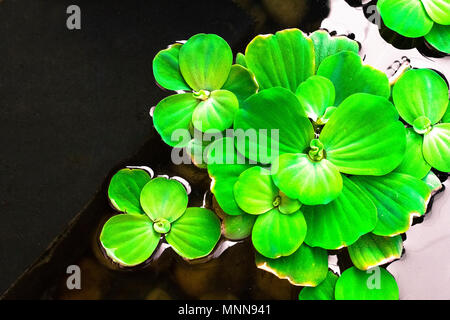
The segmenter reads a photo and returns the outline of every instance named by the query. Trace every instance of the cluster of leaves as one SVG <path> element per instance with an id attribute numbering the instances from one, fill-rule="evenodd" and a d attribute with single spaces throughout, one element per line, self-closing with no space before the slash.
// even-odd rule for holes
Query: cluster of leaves
<path id="1" fill-rule="evenodd" d="M 425 37 L 426 41 L 435 48 L 440 51 L 445 53 L 450 54 L 450 2 L 447 0 L 379 0 L 377 6 L 384 23 L 389 28 L 406 37 L 413 38 Z"/>
<path id="2" fill-rule="evenodd" d="M 308 36 L 296 28 L 260 36 L 250 42 L 243 54 L 238 53 L 234 67 L 241 72 L 231 76 L 229 47 L 222 44 L 222 39 L 212 35 L 196 35 L 186 42 L 162 51 L 154 59 L 154 76 L 161 86 L 184 92 L 166 98 L 155 107 L 154 124 L 164 141 L 171 145 L 177 145 L 172 134 L 178 128 L 204 129 L 196 126 L 197 120 L 208 128 L 220 131 L 232 127 L 236 131 L 254 130 L 257 137 L 239 144 L 234 135 L 213 141 L 207 148 L 207 170 L 212 179 L 211 190 L 223 213 L 222 230 L 226 237 L 236 240 L 250 236 L 256 251 L 256 265 L 299 286 L 312 287 L 303 290 L 299 298 L 360 299 L 398 298 L 398 289 L 394 279 L 385 269 L 380 269 L 381 280 L 375 291 L 367 287 L 367 272 L 400 257 L 402 252 L 402 234 L 410 228 L 413 216 L 423 216 L 432 191 L 440 184 L 430 169 L 449 171 L 450 132 L 448 126 L 448 88 L 444 80 L 431 70 L 410 70 L 402 76 L 391 90 L 388 78 L 383 72 L 363 64 L 357 43 L 345 37 L 331 37 L 326 31 L 317 31 Z M 328 270 L 328 250 L 336 250 L 347 247 L 355 267 L 345 271 L 339 279 Z M 217 101 L 213 95 L 215 89 L 236 97 L 237 104 Z M 277 129 L 277 135 L 272 136 L 271 129 Z M 412 127 L 405 126 L 400 117 Z M 186 69 L 187 61 L 193 68 Z"/>
<path id="3" fill-rule="evenodd" d="M 220 221 L 214 213 L 206 208 L 188 207 L 188 195 L 185 188 L 179 181 L 162 177 L 152 178 L 146 170 L 126 168 L 119 171 L 112 177 L 108 190 L 108 197 L 113 208 L 121 213 L 110 218 L 104 225 L 100 235 L 100 241 L 107 255 L 115 262 L 127 267 L 139 265 L 150 258 L 163 237 L 180 256 L 187 259 L 195 259 L 203 257 L 211 253 L 220 238 Z"/>

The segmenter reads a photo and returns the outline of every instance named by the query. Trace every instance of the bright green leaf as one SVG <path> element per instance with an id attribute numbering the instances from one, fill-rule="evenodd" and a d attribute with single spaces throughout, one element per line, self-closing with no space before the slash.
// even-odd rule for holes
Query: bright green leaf
<path id="1" fill-rule="evenodd" d="M 302 204 L 296 199 L 294 199 L 290 198 L 280 191 L 279 193 L 280 199 L 280 203 L 278 208 L 282 214 L 289 214 L 293 213 L 297 211 L 301 208 Z"/>
<path id="2" fill-rule="evenodd" d="M 432 29 L 425 37 L 426 41 L 438 50 L 447 54 L 450 54 L 450 26 L 446 26 L 435 23 Z"/>
<path id="3" fill-rule="evenodd" d="M 191 123 L 193 113 L 200 101 L 193 96 L 192 93 L 186 93 L 184 94 L 177 94 L 169 96 L 158 103 L 154 110 L 153 119 L 155 128 L 160 135 L 164 142 L 171 146 L 184 147 L 191 139 L 184 139 L 184 135 L 189 136 L 189 127 Z"/>
<path id="4" fill-rule="evenodd" d="M 421 0 L 424 6 L 426 11 L 433 21 L 439 24 L 446 25 L 450 25 L 450 2 L 447 0 Z"/>
<path id="5" fill-rule="evenodd" d="M 195 128 L 200 131 L 204 132 L 208 130 L 212 130 L 223 131 L 228 128 L 233 124 L 234 117 L 239 107 L 239 103 L 236 97 L 232 92 L 225 90 L 217 90 L 211 92 L 209 97 L 205 100 L 200 102 L 193 112 L 192 120 Z"/>
<path id="6" fill-rule="evenodd" d="M 145 170 L 139 169 L 130 169 L 126 168 L 118 171 L 112 178 L 108 190 L 108 196 L 111 203 L 116 210 L 126 213 L 133 214 L 145 214 L 140 205 L 140 194 L 142 189 L 151 179 L 150 175 Z"/>
<path id="7" fill-rule="evenodd" d="M 351 267 L 343 272 L 336 282 L 335 293 L 335 300 L 399 300 L 399 290 L 394 277 L 384 268 L 376 268 L 366 271 L 361 271 L 354 267 Z"/>
<path id="8" fill-rule="evenodd" d="M 377 208 L 378 216 L 378 222 L 372 233 L 382 236 L 394 236 L 405 232 L 409 229 L 413 216 L 420 216 L 425 213 L 428 200 L 430 195 L 430 191 L 425 183 L 418 179 L 405 174 L 393 172 L 385 176 L 378 177 L 360 176 L 354 176 L 350 179 L 361 188 L 364 192 L 370 198 Z"/>
<path id="9" fill-rule="evenodd" d="M 111 217 L 104 225 L 100 235 L 100 241 L 107 255 L 114 261 L 125 266 L 134 266 L 143 262 L 149 258 L 159 243 L 160 235 L 154 231 L 152 222 L 146 215 L 135 215 L 122 214 Z"/>
<path id="10" fill-rule="evenodd" d="M 185 213 L 176 221 L 172 225 L 170 232 L 165 236 L 166 240 L 180 256 L 189 259 L 197 259 L 208 255 L 215 247 L 220 237 L 221 233 L 220 222 L 217 216 L 210 210 L 203 208 L 192 207 L 187 209 Z"/>
<path id="11" fill-rule="evenodd" d="M 323 60 L 327 57 L 342 51 L 351 51 L 358 54 L 359 50 L 359 46 L 356 41 L 352 40 L 345 36 L 331 36 L 327 31 L 321 30 L 313 32 L 310 36 L 314 44 L 315 52 L 315 66 L 317 70 Z"/>
<path id="12" fill-rule="evenodd" d="M 240 128 L 246 133 L 248 133 L 246 141 L 237 142 L 237 147 L 238 151 L 250 159 L 258 162 L 269 163 L 275 159 L 278 155 L 277 148 L 280 154 L 304 152 L 314 135 L 313 127 L 306 115 L 302 109 L 296 96 L 292 93 L 285 89 L 277 87 L 261 91 L 247 99 L 239 110 L 235 118 L 234 129 L 238 135 Z M 275 130 L 272 137 L 272 129 Z"/>
<path id="13" fill-rule="evenodd" d="M 442 184 L 438 177 L 430 170 L 428 174 L 421 180 L 424 182 L 425 182 L 432 192 L 442 187 Z"/>
<path id="14" fill-rule="evenodd" d="M 395 172 L 403 173 L 408 174 L 417 178 L 421 179 L 429 172 L 431 167 L 424 158 L 422 150 L 423 148 L 423 137 L 415 132 L 413 128 L 407 128 L 406 131 L 407 132 L 406 139 L 406 150 L 404 158 L 399 166 L 395 170 Z"/>
<path id="15" fill-rule="evenodd" d="M 354 265 L 359 269 L 363 271 L 373 267 L 382 265 L 400 258 L 402 253 L 403 243 L 401 236 L 399 235 L 392 237 L 386 237 L 374 235 L 372 232 L 368 234 L 364 235 L 348 248 L 349 255 Z"/>
<path id="16" fill-rule="evenodd" d="M 314 287 L 306 287 L 302 289 L 299 295 L 299 300 L 335 300 L 335 287 L 338 277 L 332 271 L 328 271 L 327 274 L 326 279 L 319 284 L 318 286 Z"/>
<path id="17" fill-rule="evenodd" d="M 384 23 L 388 28 L 406 37 L 415 38 L 425 36 L 431 29 L 433 25 L 433 20 L 428 15 L 423 5 L 421 0 L 378 0 L 377 6 Z"/>
<path id="18" fill-rule="evenodd" d="M 335 89 L 333 83 L 329 79 L 319 76 L 312 76 L 304 82 L 300 84 L 296 91 L 296 95 L 299 100 L 301 105 L 305 111 L 308 117 L 315 121 L 324 115 L 327 108 L 333 106 L 335 101 Z"/>
<path id="19" fill-rule="evenodd" d="M 444 79 L 435 72 L 429 69 L 412 69 L 404 73 L 398 80 L 394 86 L 392 95 L 394 103 L 401 117 L 407 122 L 412 125 L 416 119 L 422 116 L 426 117 L 430 120 L 431 124 L 437 123 L 443 116 L 446 111 L 449 99 L 448 94 L 448 87 Z"/>
<path id="20" fill-rule="evenodd" d="M 234 196 L 238 206 L 246 212 L 250 214 L 258 215 L 267 212 L 276 206 L 274 203 L 275 199 L 278 195 L 279 190 L 278 189 L 273 182 L 269 171 L 258 166 L 245 170 L 239 177 L 238 180 L 234 186 Z"/>
<path id="21" fill-rule="evenodd" d="M 435 125 L 431 131 L 424 136 L 423 153 L 426 161 L 434 168 L 440 171 L 445 172 L 450 172 L 450 123 L 444 123 Z"/>
<path id="22" fill-rule="evenodd" d="M 392 104 L 385 98 L 368 94 L 361 93 L 350 96 L 336 109 L 324 127 L 320 135 L 320 141 L 324 144 L 326 152 L 326 158 L 338 168 L 341 173 L 363 175 L 383 175 L 389 173 L 400 164 L 404 156 L 406 145 L 406 131 L 404 126 L 398 119 L 398 114 Z"/>
<path id="23" fill-rule="evenodd" d="M 449 105 L 447 107 L 446 113 L 444 115 L 442 119 L 442 122 L 445 123 L 450 123 L 450 99 L 449 101 Z"/>
<path id="24" fill-rule="evenodd" d="M 235 94 L 238 100 L 242 101 L 246 99 L 251 95 L 256 93 L 258 89 L 258 85 L 255 80 L 253 74 L 247 69 L 241 65 L 235 64 L 231 68 L 228 78 L 222 89 L 230 91 Z"/>
<path id="25" fill-rule="evenodd" d="M 351 181 L 347 177 L 343 176 L 343 187 L 342 192 L 338 198 L 326 205 L 312 206 L 303 206 L 302 208 L 308 228 L 307 235 L 305 241 L 309 246 L 318 247 L 331 250 L 338 249 L 344 246 L 348 246 L 356 242 L 358 238 L 374 229 L 377 222 L 377 213 L 376 208 L 368 196 L 357 186 Z"/>
<path id="26" fill-rule="evenodd" d="M 191 89 L 184 80 L 181 74 L 179 67 L 179 52 L 182 45 L 180 44 L 173 44 L 167 49 L 160 51 L 155 57 L 153 61 L 153 71 L 155 79 L 159 85 L 167 89 L 176 91 L 181 90 L 190 91 Z"/>
<path id="27" fill-rule="evenodd" d="M 245 214 L 237 215 L 239 216 L 226 215 L 223 220 L 222 224 L 222 228 L 224 236 L 229 239 L 234 240 L 241 240 L 251 235 L 252 229 L 257 217 L 257 216 L 243 213 Z"/>
<path id="28" fill-rule="evenodd" d="M 142 190 L 140 197 L 140 203 L 145 212 L 150 218 L 153 221 L 161 218 L 173 222 L 179 218 L 186 210 L 188 202 L 188 195 L 183 185 L 178 181 L 161 177 L 157 177 L 146 184 Z"/>
<path id="29" fill-rule="evenodd" d="M 193 36 L 181 47 L 179 55 L 179 64 L 181 72 L 185 80 L 194 91 L 206 90 L 211 91 L 220 89 L 226 81 L 228 77 L 232 63 L 233 57 L 231 49 L 226 41 L 220 37 L 214 34 L 198 34 Z"/>
<path id="30" fill-rule="evenodd" d="M 246 49 L 245 56 L 245 60 L 249 69 L 254 73 L 261 90 L 270 88 L 280 86 L 294 92 L 300 84 L 313 74 L 315 70 L 314 49 L 312 40 L 308 38 L 299 29 L 285 29 L 274 34 L 264 35 L 259 35 L 250 42 Z"/>
<path id="31" fill-rule="evenodd" d="M 243 54 L 239 52 L 236 56 L 235 63 L 242 66 L 242 67 L 247 68 L 247 65 L 244 54 Z"/>
<path id="32" fill-rule="evenodd" d="M 287 215 L 283 214 L 276 208 L 264 214 L 258 216 L 253 227 L 252 236 L 252 241 L 255 248 L 259 253 L 268 258 L 275 259 L 284 256 L 288 256 L 294 253 L 304 241 L 306 233 L 306 224 L 305 219 L 301 211 Z"/>
<path id="33" fill-rule="evenodd" d="M 348 97 L 356 93 L 366 93 L 376 95 L 387 98 L 390 96 L 390 90 L 389 81 L 386 74 L 370 66 L 362 64 L 361 57 L 356 53 L 348 51 L 344 51 L 328 57 L 322 62 L 317 71 L 317 75 L 322 76 L 329 79 L 334 85 L 336 92 L 335 104 L 338 105 Z"/>
<path id="34" fill-rule="evenodd" d="M 245 158 L 239 156 L 234 146 L 234 142 L 233 138 L 227 137 L 222 139 L 214 141 L 210 146 L 208 152 L 208 172 L 212 180 L 211 187 L 211 191 L 214 195 L 218 203 L 224 212 L 230 215 L 239 215 L 245 212 L 241 209 L 240 209 L 235 200 L 233 188 L 241 173 L 251 167 L 251 165 L 245 163 Z M 231 146 L 231 148 L 227 148 L 227 146 Z M 216 161 L 211 161 L 216 158 Z"/>
<path id="35" fill-rule="evenodd" d="M 328 256 L 327 251 L 319 248 L 312 248 L 303 243 L 299 249 L 289 256 L 273 259 L 267 258 L 257 253 L 255 259 L 256 266 L 261 269 L 272 273 L 281 279 L 287 279 L 292 285 L 300 286 L 315 287 L 325 279 L 327 275 L 328 265 Z"/>
<path id="36" fill-rule="evenodd" d="M 342 187 L 342 177 L 338 170 L 330 161 L 323 159 L 320 161 L 313 161 L 305 154 L 282 154 L 272 166 L 278 169 L 274 175 L 274 182 L 288 197 L 298 199 L 302 204 L 311 205 L 326 204 L 335 199 L 341 193 Z"/>

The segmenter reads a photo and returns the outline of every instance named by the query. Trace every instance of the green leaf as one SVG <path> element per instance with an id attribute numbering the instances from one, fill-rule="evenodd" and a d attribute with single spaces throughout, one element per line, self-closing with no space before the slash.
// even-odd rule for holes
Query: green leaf
<path id="1" fill-rule="evenodd" d="M 116 210 L 126 213 L 133 214 L 145 214 L 140 205 L 140 194 L 142 189 L 151 179 L 150 175 L 145 170 L 139 169 L 130 169 L 126 168 L 118 171 L 112 178 L 108 190 L 108 196 L 111 203 Z"/>
<path id="2" fill-rule="evenodd" d="M 377 212 L 375 206 L 367 195 L 357 186 L 351 181 L 347 177 L 343 176 L 343 187 L 342 192 L 338 198 L 326 205 L 312 206 L 303 206 L 302 210 L 304 214 L 308 230 L 305 242 L 310 246 L 333 250 L 353 244 L 358 238 L 374 229 L 377 222 Z"/>
<path id="3" fill-rule="evenodd" d="M 244 213 L 240 215 L 236 216 L 228 215 L 225 216 L 222 222 L 222 227 L 223 233 L 225 237 L 231 240 L 241 240 L 246 238 L 251 235 L 252 229 L 257 217 L 257 216 Z"/>
<path id="4" fill-rule="evenodd" d="M 294 92 L 301 83 L 314 74 L 315 69 L 314 54 L 314 48 L 312 40 L 308 38 L 299 29 L 285 29 L 274 34 L 264 35 L 259 35 L 252 40 L 247 46 L 245 54 L 245 60 L 249 69 L 254 73 L 261 90 L 270 88 L 280 86 Z"/>
<path id="5" fill-rule="evenodd" d="M 225 40 L 218 36 L 213 34 L 198 34 L 193 36 L 181 47 L 179 55 L 179 63 L 181 72 L 188 85 L 196 91 L 205 90 L 211 91 L 220 89 L 224 84 L 228 77 L 232 63 L 233 57 L 231 49 Z"/>
<path id="6" fill-rule="evenodd" d="M 234 117 L 239 107 L 239 103 L 236 97 L 232 92 L 225 90 L 217 90 L 211 92 L 209 97 L 205 100 L 200 102 L 193 112 L 192 120 L 195 128 L 200 131 L 204 132 L 208 130 L 213 130 L 222 131 L 230 127 L 233 123 Z"/>
<path id="7" fill-rule="evenodd" d="M 301 208 L 302 204 L 296 199 L 289 198 L 289 197 L 285 195 L 282 191 L 279 192 L 280 200 L 280 204 L 278 208 L 281 213 L 286 214 L 291 214 L 297 211 Z"/>
<path id="8" fill-rule="evenodd" d="M 237 113 L 235 120 L 234 127 L 236 134 L 239 134 L 239 129 L 248 134 L 246 141 L 237 142 L 237 150 L 248 158 L 254 161 L 265 163 L 269 163 L 277 158 L 278 154 L 289 153 L 301 153 L 308 147 L 310 142 L 314 137 L 314 131 L 312 125 L 302 109 L 296 96 L 292 93 L 285 89 L 277 87 L 261 91 L 247 99 L 243 104 Z M 272 129 L 275 130 L 272 137 Z"/>
<path id="9" fill-rule="evenodd" d="M 276 185 L 290 198 L 298 199 L 302 203 L 308 205 L 326 204 L 338 197 L 342 189 L 342 177 L 338 170 L 330 161 L 323 159 L 320 161 L 313 161 L 305 154 L 283 154 L 274 162 L 273 167 L 278 168 L 273 177 Z"/>
<path id="10" fill-rule="evenodd" d="M 299 100 L 301 105 L 305 111 L 308 117 L 314 121 L 316 121 L 325 114 L 326 109 L 331 106 L 334 106 L 335 98 L 335 89 L 333 83 L 329 79 L 319 76 L 312 76 L 304 82 L 300 84 L 296 91 L 296 95 Z"/>
<path id="11" fill-rule="evenodd" d="M 239 52 L 236 56 L 235 63 L 242 66 L 243 67 L 247 68 L 247 65 L 244 54 L 243 54 Z"/>
<path id="12" fill-rule="evenodd" d="M 343 272 L 336 282 L 335 295 L 336 300 L 399 300 L 399 290 L 394 277 L 384 268 L 377 268 L 367 271 L 361 271 L 354 267 L 351 267 Z"/>
<path id="13" fill-rule="evenodd" d="M 435 125 L 431 131 L 424 136 L 423 152 L 425 160 L 434 168 L 440 171 L 445 172 L 450 172 L 450 123 L 444 123 Z"/>
<path id="14" fill-rule="evenodd" d="M 268 258 L 276 259 L 282 256 L 288 256 L 294 253 L 304 241 L 306 233 L 306 224 L 305 219 L 301 211 L 287 215 L 283 214 L 276 208 L 264 214 L 258 216 L 253 227 L 252 236 L 252 241 L 255 248 L 259 253 Z"/>
<path id="15" fill-rule="evenodd" d="M 306 287 L 302 289 L 299 295 L 299 300 L 335 300 L 335 287 L 338 277 L 332 271 L 328 271 L 327 274 L 326 279 L 319 284 L 318 286 L 314 287 Z"/>
<path id="16" fill-rule="evenodd" d="M 207 162 L 205 158 L 205 154 L 211 142 L 210 141 L 206 141 L 194 138 L 195 139 L 191 139 L 185 149 L 191 158 L 194 165 L 198 167 L 203 169 L 207 167 Z"/>
<path id="17" fill-rule="evenodd" d="M 151 220 L 146 215 L 135 215 L 121 214 L 112 217 L 104 225 L 100 235 L 100 241 L 107 255 L 114 261 L 125 266 L 135 266 L 145 261 L 151 256 L 158 244 L 160 239 L 160 235 L 154 231 Z"/>
<path id="18" fill-rule="evenodd" d="M 200 101 L 195 98 L 191 93 L 186 93 L 184 94 L 178 94 L 172 95 L 160 101 L 154 109 L 153 120 L 155 128 L 160 135 L 164 142 L 171 146 L 184 147 L 190 140 L 185 141 L 183 138 L 183 132 L 189 133 L 189 127 L 191 123 L 193 113 Z"/>
<path id="19" fill-rule="evenodd" d="M 447 107 L 446 113 L 444 115 L 442 119 L 442 122 L 445 123 L 450 123 L 450 99 L 449 101 L 449 105 Z"/>
<path id="20" fill-rule="evenodd" d="M 425 182 L 432 192 L 440 188 L 441 188 L 442 184 L 438 177 L 430 170 L 428 174 L 421 180 L 424 182 Z"/>
<path id="21" fill-rule="evenodd" d="M 400 77 L 394 86 L 393 91 L 393 101 L 401 117 L 412 126 L 417 118 L 424 116 L 428 118 L 432 124 L 437 123 L 443 116 L 446 111 L 449 99 L 448 94 L 448 87 L 444 79 L 435 72 L 429 69 L 413 69 L 406 72 Z"/>
<path id="22" fill-rule="evenodd" d="M 312 248 L 304 244 L 299 247 L 299 249 L 289 256 L 273 259 L 267 258 L 257 253 L 256 252 L 255 263 L 258 268 L 272 273 L 281 279 L 287 279 L 292 285 L 300 286 L 315 287 L 325 279 L 327 275 L 328 265 L 328 256 L 327 251 L 319 248 Z"/>
<path id="23" fill-rule="evenodd" d="M 431 19 L 435 22 L 439 24 L 446 25 L 450 25 L 450 2 L 447 0 L 421 0 L 424 6 L 426 11 Z"/>
<path id="24" fill-rule="evenodd" d="M 180 44 L 173 44 L 168 48 L 159 52 L 155 57 L 153 61 L 153 72 L 155 79 L 159 85 L 167 89 L 176 91 L 181 90 L 190 91 L 191 89 L 184 80 L 181 74 L 179 67 L 179 52 L 182 45 Z"/>
<path id="25" fill-rule="evenodd" d="M 402 253 L 403 245 L 402 239 L 400 235 L 392 237 L 386 237 L 374 235 L 372 232 L 363 236 L 359 239 L 355 243 L 348 247 L 348 251 L 353 264 L 359 269 L 363 271 L 373 267 L 382 265 L 400 258 Z"/>
<path id="26" fill-rule="evenodd" d="M 214 195 L 218 203 L 224 212 L 230 215 L 239 215 L 245 212 L 239 208 L 235 200 L 233 188 L 241 173 L 251 167 L 251 165 L 246 164 L 243 157 L 239 157 L 235 148 L 234 147 L 234 139 L 229 137 L 228 137 L 214 141 L 208 149 L 208 173 L 212 180 L 211 187 L 211 191 Z M 233 147 L 227 149 L 227 145 Z M 218 160 L 213 163 L 212 159 Z M 228 157 L 230 161 L 226 161 Z"/>
<path id="27" fill-rule="evenodd" d="M 258 166 L 245 170 L 239 177 L 238 180 L 234 186 L 234 196 L 238 206 L 246 212 L 250 214 L 258 215 L 267 212 L 275 207 L 274 203 L 275 199 L 278 195 L 279 190 L 278 189 L 273 182 L 269 171 Z"/>
<path id="28" fill-rule="evenodd" d="M 183 185 L 178 181 L 161 177 L 157 177 L 145 185 L 141 192 L 140 199 L 141 206 L 152 221 L 159 219 L 165 219 L 172 223 L 173 222 L 183 215 L 187 207 L 188 201 L 188 195 Z"/>
<path id="29" fill-rule="evenodd" d="M 317 71 L 317 75 L 322 76 L 329 79 L 334 85 L 336 92 L 335 104 L 338 105 L 348 97 L 356 93 L 366 93 L 376 95 L 387 98 L 390 96 L 390 90 L 389 81 L 386 74 L 370 66 L 362 64 L 361 57 L 356 53 L 348 51 L 344 51 L 328 57 L 322 62 Z"/>
<path id="30" fill-rule="evenodd" d="M 431 29 L 433 25 L 433 20 L 428 15 L 422 3 L 422 0 L 379 0 L 377 6 L 384 23 L 387 27 L 406 37 L 415 38 L 425 36 Z"/>
<path id="31" fill-rule="evenodd" d="M 378 222 L 375 228 L 372 232 L 377 235 L 384 236 L 394 236 L 405 232 L 409 229 L 413 216 L 419 216 L 425 213 L 428 200 L 430 196 L 430 192 L 425 183 L 418 179 L 405 174 L 393 172 L 385 176 L 380 177 L 358 176 L 351 177 L 351 180 L 363 190 L 376 206 L 378 214 Z"/>
<path id="32" fill-rule="evenodd" d="M 423 137 L 415 132 L 413 128 L 406 128 L 406 150 L 404 158 L 400 165 L 395 169 L 395 172 L 404 173 L 415 177 L 421 179 L 429 172 L 431 167 L 424 158 L 422 150 L 423 148 Z"/>
<path id="33" fill-rule="evenodd" d="M 189 259 L 197 259 L 208 255 L 215 247 L 221 235 L 220 222 L 217 216 L 210 210 L 203 208 L 193 207 L 186 209 L 185 214 L 181 216 L 178 220 L 173 223 L 170 232 L 165 237 L 167 241 L 180 256 Z"/>
<path id="34" fill-rule="evenodd" d="M 438 50 L 445 53 L 450 54 L 450 26 L 446 26 L 435 23 L 432 29 L 425 37 L 426 41 Z"/>
<path id="35" fill-rule="evenodd" d="M 383 97 L 361 93 L 350 96 L 336 109 L 324 127 L 320 135 L 320 141 L 324 144 L 326 152 L 326 158 L 338 168 L 340 172 L 356 175 L 383 175 L 389 173 L 399 165 L 403 159 L 406 146 L 406 131 L 404 126 L 398 119 L 398 114 L 392 104 Z"/>
<path id="36" fill-rule="evenodd" d="M 222 89 L 230 91 L 235 94 L 238 100 L 242 101 L 246 99 L 251 95 L 256 93 L 258 89 L 258 85 L 255 80 L 253 74 L 247 69 L 240 65 L 236 64 L 231 67 L 228 79 L 223 86 Z"/>
<path id="37" fill-rule="evenodd" d="M 344 36 L 331 36 L 327 31 L 319 30 L 314 32 L 309 36 L 312 40 L 314 44 L 315 52 L 315 66 L 317 70 L 323 60 L 328 57 L 342 51 L 350 51 L 358 54 L 359 50 L 359 46 L 357 42 L 348 38 Z"/>

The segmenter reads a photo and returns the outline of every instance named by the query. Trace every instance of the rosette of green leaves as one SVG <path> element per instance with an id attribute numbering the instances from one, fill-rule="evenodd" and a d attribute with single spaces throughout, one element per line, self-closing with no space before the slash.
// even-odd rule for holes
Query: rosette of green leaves
<path id="1" fill-rule="evenodd" d="M 398 120 L 398 114 L 392 104 L 385 98 L 369 94 L 359 93 L 350 96 L 339 105 L 319 133 L 315 131 L 297 97 L 287 89 L 277 87 L 264 90 L 252 96 L 245 101 L 236 116 L 234 128 L 246 131 L 250 129 L 256 130 L 258 137 L 256 145 L 246 144 L 237 145 L 238 151 L 250 159 L 260 163 L 261 154 L 266 153 L 272 166 L 275 185 L 290 198 L 297 199 L 303 204 L 312 205 L 326 204 L 337 198 L 341 193 L 343 186 L 343 174 L 380 176 L 388 173 L 398 166 L 403 159 L 406 142 L 404 125 Z M 267 133 L 272 129 L 278 129 L 278 142 Z M 268 143 L 275 148 L 267 150 Z M 278 155 L 275 149 L 278 146 Z"/>
<path id="2" fill-rule="evenodd" d="M 377 6 L 385 25 L 389 28 L 406 37 L 413 38 L 425 37 L 426 41 L 435 48 L 441 52 L 450 53 L 450 2 L 447 0 L 379 0 Z"/>
<path id="3" fill-rule="evenodd" d="M 113 207 L 122 214 L 115 215 L 105 223 L 100 235 L 100 242 L 108 256 L 114 261 L 125 266 L 135 266 L 147 260 L 153 253 L 163 237 L 179 255 L 187 259 L 194 259 L 206 256 L 213 250 L 220 237 L 220 221 L 212 211 L 204 208 L 192 207 L 188 208 L 188 195 L 183 185 L 176 180 L 159 177 L 152 179 L 145 170 L 137 169 L 122 169 L 115 174 L 111 180 L 108 190 L 108 196 Z"/>
<path id="4" fill-rule="evenodd" d="M 232 125 L 235 114 L 239 107 L 239 101 L 256 92 L 258 87 L 251 73 L 245 68 L 240 65 L 232 64 L 232 53 L 231 49 L 225 40 L 215 34 L 198 34 L 193 36 L 183 44 L 175 44 L 157 54 L 153 61 L 153 71 L 156 81 L 161 87 L 183 93 L 175 94 L 164 99 L 157 104 L 153 116 L 155 128 L 166 143 L 172 146 L 183 147 L 190 141 L 182 138 L 183 133 L 178 134 L 177 129 L 185 132 L 194 128 L 203 132 L 210 130 L 223 131 Z"/>
<path id="5" fill-rule="evenodd" d="M 421 179 L 428 173 L 431 167 L 443 172 L 450 172 L 450 119 L 448 119 L 449 89 L 443 78 L 435 72 L 429 69 L 413 69 L 405 72 L 398 80 L 394 86 L 392 95 L 394 103 L 401 117 L 412 127 L 408 128 L 407 143 L 408 148 L 403 161 L 397 171 L 409 174 Z"/>

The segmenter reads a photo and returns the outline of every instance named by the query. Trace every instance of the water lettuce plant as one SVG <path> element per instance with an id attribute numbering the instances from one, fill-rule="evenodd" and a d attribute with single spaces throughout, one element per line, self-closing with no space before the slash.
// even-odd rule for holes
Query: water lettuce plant
<path id="1" fill-rule="evenodd" d="M 223 44 L 224 40 L 211 35 L 194 36 L 183 45 L 178 44 L 160 52 L 154 60 L 154 75 L 159 84 L 178 93 L 165 99 L 156 106 L 154 117 L 155 128 L 167 144 L 176 145 L 171 134 L 178 128 L 201 130 L 192 121 L 202 122 L 218 132 L 234 128 L 212 142 L 191 140 L 186 147 L 191 150 L 200 150 L 202 159 L 206 153 L 206 168 L 210 177 L 216 212 L 221 218 L 222 233 L 227 239 L 238 240 L 250 237 L 255 250 L 255 265 L 303 288 L 299 299 L 398 299 L 398 288 L 392 275 L 381 266 L 401 257 L 403 247 L 402 234 L 410 228 L 413 217 L 424 215 L 432 193 L 440 187 L 440 182 L 430 169 L 449 172 L 450 147 L 448 95 L 447 83 L 432 70 L 409 70 L 400 77 L 392 89 L 388 78 L 383 72 L 364 64 L 360 56 L 358 43 L 344 36 L 331 36 L 323 30 L 307 35 L 297 29 L 286 29 L 273 34 L 256 36 L 243 52 L 236 55 L 236 64 L 232 65 L 229 47 Z M 328 269 L 328 250 L 347 250 L 354 267 L 343 271 L 340 277 Z M 230 107 L 225 103 L 218 108 L 208 92 L 226 90 L 236 96 L 237 106 Z M 232 77 L 228 67 L 216 69 L 219 60 L 241 71 Z M 195 112 L 204 97 L 213 101 L 201 106 L 204 117 L 194 117 Z M 136 210 L 148 213 L 141 201 Z M 375 289 L 367 284 L 376 276 Z M 194 58 L 184 58 L 185 51 Z M 150 215 L 151 221 L 160 217 Z M 164 105 L 170 100 L 170 109 Z M 186 70 L 187 61 L 192 65 Z M 178 99 L 183 102 L 171 104 Z"/>
<path id="2" fill-rule="evenodd" d="M 406 37 L 413 38 L 425 37 L 426 41 L 433 47 L 442 52 L 450 54 L 450 2 L 447 0 L 378 0 L 377 6 L 384 23 L 387 27 Z"/>
<path id="3" fill-rule="evenodd" d="M 124 266 L 134 266 L 142 263 L 150 258 L 163 237 L 180 256 L 187 259 L 196 259 L 208 255 L 216 245 L 220 237 L 220 221 L 214 213 L 206 208 L 188 207 L 188 197 L 185 187 L 176 180 L 160 177 L 152 178 L 144 169 L 126 169 L 119 170 L 112 178 L 108 190 L 109 199 L 113 207 L 122 214 L 114 215 L 104 225 L 100 235 L 100 242 L 106 253 L 112 260 Z"/>
<path id="4" fill-rule="evenodd" d="M 394 86 L 392 94 L 394 103 L 402 119 L 411 126 L 408 130 L 408 137 L 407 141 L 409 149 L 402 164 L 397 170 L 417 177 L 421 179 L 427 174 L 431 167 L 443 172 L 450 172 L 450 119 L 448 119 L 449 99 L 449 89 L 447 84 L 441 76 L 434 71 L 429 69 L 416 69 L 414 70 L 409 70 L 400 77 Z"/>
<path id="5" fill-rule="evenodd" d="M 231 126 L 239 106 L 238 100 L 245 99 L 257 90 L 257 85 L 249 71 L 240 65 L 232 64 L 233 57 L 231 49 L 225 40 L 215 34 L 198 34 L 193 36 L 183 44 L 177 43 L 158 53 L 153 60 L 153 73 L 157 82 L 161 87 L 182 93 L 169 96 L 158 103 L 153 113 L 154 126 L 165 142 L 172 146 L 184 147 L 189 141 L 183 140 L 176 130 L 192 131 L 194 128 L 202 132 L 210 130 L 223 131 Z"/>

